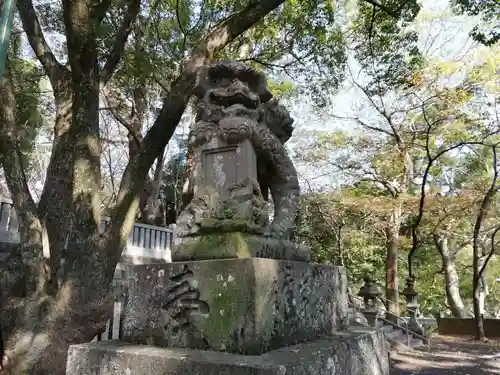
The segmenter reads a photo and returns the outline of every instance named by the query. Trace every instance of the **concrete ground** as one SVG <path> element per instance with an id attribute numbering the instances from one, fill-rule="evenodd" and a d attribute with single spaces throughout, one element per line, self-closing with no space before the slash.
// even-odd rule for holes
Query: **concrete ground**
<path id="1" fill-rule="evenodd" d="M 445 337 L 441 336 L 433 336 L 429 347 L 413 350 L 395 352 L 391 353 L 391 375 L 495 375 L 500 374 L 500 341 L 497 340 L 484 343 L 477 342 L 470 338 Z"/>

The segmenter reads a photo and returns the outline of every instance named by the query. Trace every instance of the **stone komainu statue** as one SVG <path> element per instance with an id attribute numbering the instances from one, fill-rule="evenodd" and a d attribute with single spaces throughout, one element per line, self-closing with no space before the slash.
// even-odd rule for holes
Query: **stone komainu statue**
<path id="1" fill-rule="evenodd" d="M 216 135 L 228 143 L 238 143 L 248 138 L 256 152 L 258 189 L 263 198 L 268 201 L 270 191 L 274 204 L 274 219 L 268 227 L 262 229 L 262 233 L 275 238 L 289 240 L 293 236 L 298 210 L 299 185 L 295 168 L 284 147 L 285 142 L 292 136 L 294 122 L 286 108 L 277 101 L 268 90 L 266 77 L 246 64 L 235 62 L 219 62 L 205 68 L 200 72 L 195 94 L 198 98 L 196 123 L 191 128 L 188 145 L 191 150 L 207 142 Z M 191 167 L 184 191 L 190 202 L 181 214 L 177 222 L 181 236 L 192 232 L 193 223 L 200 220 L 209 204 L 208 197 L 193 199 L 193 175 Z"/>

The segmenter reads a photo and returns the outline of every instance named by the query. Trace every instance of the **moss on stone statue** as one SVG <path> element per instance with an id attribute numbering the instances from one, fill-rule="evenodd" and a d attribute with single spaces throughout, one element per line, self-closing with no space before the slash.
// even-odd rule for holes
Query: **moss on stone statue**
<path id="1" fill-rule="evenodd" d="M 245 235 L 239 232 L 232 232 L 230 233 L 224 233 L 206 234 L 196 238 L 196 242 L 186 246 L 191 247 L 191 251 L 194 256 L 201 256 L 204 258 L 208 258 L 212 257 L 217 258 L 224 258 L 239 257 L 244 258 L 251 257 L 251 255 L 248 244 L 245 238 Z"/>
<path id="2" fill-rule="evenodd" d="M 209 281 L 208 289 L 212 292 L 210 300 L 211 312 L 209 316 L 204 322 L 203 330 L 212 345 L 222 344 L 221 350 L 230 349 L 224 346 L 233 346 L 238 345 L 238 342 L 226 342 L 228 338 L 236 339 L 235 332 L 240 333 L 247 323 L 247 315 L 252 309 L 251 302 L 249 297 L 250 291 L 248 286 L 236 281 L 230 272 L 225 275 L 221 273 L 217 278 Z"/>
<path id="3" fill-rule="evenodd" d="M 223 219 L 219 218 L 205 218 L 201 220 L 200 227 L 200 234 L 220 233 L 229 232 L 243 232 L 251 234 L 262 234 L 263 230 L 261 226 L 251 223 L 248 219 L 236 218 L 227 218 Z"/>

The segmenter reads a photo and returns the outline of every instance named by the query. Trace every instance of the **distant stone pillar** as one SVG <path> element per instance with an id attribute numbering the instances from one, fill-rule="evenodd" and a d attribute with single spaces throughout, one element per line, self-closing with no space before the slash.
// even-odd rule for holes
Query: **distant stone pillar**
<path id="1" fill-rule="evenodd" d="M 419 335 L 424 336 L 425 334 L 423 326 L 418 322 L 419 311 L 418 296 L 418 292 L 415 291 L 415 282 L 413 278 L 407 278 L 405 288 L 402 292 L 406 299 L 406 304 L 409 315 L 408 329 L 413 332 Z"/>
<path id="2" fill-rule="evenodd" d="M 371 277 L 367 275 L 364 278 L 365 284 L 361 288 L 357 295 L 363 298 L 365 306 L 362 310 L 362 312 L 367 320 L 369 325 L 375 328 L 377 324 L 377 320 L 379 313 L 379 309 L 376 305 L 376 300 L 381 294 L 380 290 L 376 285 Z"/>

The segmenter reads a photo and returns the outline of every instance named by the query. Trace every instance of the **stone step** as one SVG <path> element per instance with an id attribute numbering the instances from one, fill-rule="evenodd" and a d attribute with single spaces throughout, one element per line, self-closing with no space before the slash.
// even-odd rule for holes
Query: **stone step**
<path id="1" fill-rule="evenodd" d="M 392 349 L 396 350 L 403 349 L 412 349 L 425 345 L 424 341 L 411 335 L 409 344 L 407 334 L 403 329 L 400 329 L 391 325 L 387 324 L 380 328 L 385 334 L 387 339 L 390 344 Z"/>
<path id="2" fill-rule="evenodd" d="M 388 333 L 389 333 L 394 331 L 394 327 L 391 325 L 383 325 L 380 329 L 387 334 Z"/>
<path id="3" fill-rule="evenodd" d="M 384 331 L 387 338 L 392 340 L 396 340 L 396 341 L 402 337 L 404 338 L 407 336 L 406 335 L 403 331 L 403 330 L 389 326 Z"/>

